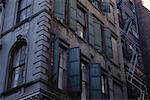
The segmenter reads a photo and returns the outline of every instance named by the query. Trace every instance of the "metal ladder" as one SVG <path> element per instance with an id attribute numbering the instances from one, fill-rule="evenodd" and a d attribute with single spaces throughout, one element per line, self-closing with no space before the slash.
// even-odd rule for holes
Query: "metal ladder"
<path id="1" fill-rule="evenodd" d="M 135 79 L 134 74 L 136 66 L 138 62 L 138 54 L 135 48 L 133 48 L 130 44 L 130 48 L 132 51 L 132 56 L 130 61 L 129 68 L 127 71 L 128 71 L 127 80 L 127 81 L 140 90 L 140 93 L 139 100 L 144 100 L 145 96 L 145 91 L 141 88 L 137 86 L 133 83 L 133 79 Z M 132 17 L 128 17 L 128 18 L 124 27 L 123 32 L 122 30 L 121 34 L 123 37 L 124 44 L 126 41 L 127 41 L 130 28 L 131 27 L 133 22 L 132 21 Z M 144 84 L 137 79 L 136 79 L 142 86 L 142 83 L 145 88 L 146 86 Z M 122 1 L 124 0 L 120 0 Z"/>
<path id="2" fill-rule="evenodd" d="M 129 64 L 130 68 L 129 66 L 129 72 L 131 75 L 131 77 L 129 81 L 132 83 L 133 78 L 134 74 L 134 73 L 138 59 L 138 54 L 135 49 L 131 46 L 130 47 L 131 51 L 132 49 L 132 57 L 130 61 L 130 66 Z M 129 78 L 128 77 L 128 79 L 129 79 Z"/>

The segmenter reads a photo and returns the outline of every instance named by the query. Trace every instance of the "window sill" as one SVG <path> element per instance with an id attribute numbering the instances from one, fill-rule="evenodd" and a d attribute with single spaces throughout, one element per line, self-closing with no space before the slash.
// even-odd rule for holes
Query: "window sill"
<path id="1" fill-rule="evenodd" d="M 117 69 L 121 70 L 120 66 L 119 68 L 120 64 L 121 63 L 115 63 L 111 58 L 110 61 Z"/>
<path id="2" fill-rule="evenodd" d="M 0 33 L 0 38 L 1 38 L 7 34 L 7 33 L 12 32 L 17 28 L 22 25 L 26 23 L 27 22 L 29 22 L 34 18 L 43 12 L 47 12 L 48 11 L 44 9 L 44 10 L 39 11 L 39 12 L 32 15 L 26 19 L 18 23 L 15 24 L 17 25 L 15 25 L 1 34 Z"/>
<path id="3" fill-rule="evenodd" d="M 112 20 L 107 17 L 108 22 L 115 27 L 116 27 L 116 23 L 112 21 L 110 21 Z"/>
<path id="4" fill-rule="evenodd" d="M 64 27 L 67 28 L 67 26 L 64 21 L 59 20 L 58 18 L 54 16 L 53 19 L 54 17 L 54 21 L 58 22 L 60 24 Z"/>
<path id="5" fill-rule="evenodd" d="M 101 9 L 96 7 L 92 4 L 93 3 L 88 0 L 93 7 L 98 11 L 101 13 L 103 13 Z"/>
<path id="6" fill-rule="evenodd" d="M 76 33 L 74 33 L 77 38 L 83 42 L 87 44 L 88 43 L 86 39 L 81 37 Z"/>
<path id="7" fill-rule="evenodd" d="M 0 94 L 0 98 L 1 96 L 10 95 L 16 91 L 17 91 L 22 88 L 25 87 L 29 86 L 30 85 L 34 84 L 38 82 L 44 82 L 45 84 L 45 81 L 41 79 L 36 79 L 38 80 L 30 81 L 32 82 L 25 83 L 21 85 L 19 85 L 13 88 L 10 88 L 1 93 Z"/>

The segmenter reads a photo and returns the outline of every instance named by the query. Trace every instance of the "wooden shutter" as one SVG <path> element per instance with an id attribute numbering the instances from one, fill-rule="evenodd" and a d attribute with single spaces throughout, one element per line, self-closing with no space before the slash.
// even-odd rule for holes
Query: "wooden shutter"
<path id="1" fill-rule="evenodd" d="M 77 14 L 77 1 L 75 0 L 69 0 L 69 27 L 73 30 L 75 31 L 76 30 L 76 26 Z"/>
<path id="2" fill-rule="evenodd" d="M 100 100 L 101 98 L 101 71 L 100 64 L 98 63 L 92 63 L 94 64 L 89 64 L 89 83 L 90 81 L 89 86 L 90 84 L 89 88 L 90 90 L 89 89 L 90 95 L 90 99 L 93 100 Z"/>
<path id="3" fill-rule="evenodd" d="M 52 80 L 55 85 L 57 86 L 58 82 L 59 66 L 59 38 L 58 33 L 55 33 L 55 36 L 53 40 L 53 57 L 54 61 L 53 59 L 54 63 L 53 61 L 52 72 L 52 76 L 53 80 Z"/>
<path id="4" fill-rule="evenodd" d="M 102 11 L 106 13 L 110 13 L 110 0 L 103 0 L 101 1 L 102 7 Z"/>
<path id="5" fill-rule="evenodd" d="M 101 26 L 100 21 L 98 21 L 95 17 L 94 26 L 94 44 L 97 49 L 101 51 L 102 49 L 102 41 L 101 30 Z"/>
<path id="6" fill-rule="evenodd" d="M 55 17 L 57 17 L 63 19 L 64 19 L 65 15 L 65 0 L 55 0 L 54 3 L 54 13 Z"/>
<path id="7" fill-rule="evenodd" d="M 81 69 L 80 64 L 81 66 L 80 61 L 80 48 L 76 47 L 78 48 L 70 48 L 69 51 L 69 56 L 68 63 L 69 61 L 68 66 L 68 91 L 71 92 L 80 92 L 81 90 Z"/>
<path id="8" fill-rule="evenodd" d="M 112 46 L 112 42 L 111 37 L 112 39 L 111 35 L 112 33 L 110 29 L 105 27 L 104 30 L 104 44 L 105 48 L 104 46 L 104 51 L 106 55 L 108 58 L 112 58 L 113 57 Z"/>
<path id="9" fill-rule="evenodd" d="M 92 15 L 88 14 L 88 29 L 89 39 L 89 43 L 93 45 L 94 45 L 94 19 Z"/>

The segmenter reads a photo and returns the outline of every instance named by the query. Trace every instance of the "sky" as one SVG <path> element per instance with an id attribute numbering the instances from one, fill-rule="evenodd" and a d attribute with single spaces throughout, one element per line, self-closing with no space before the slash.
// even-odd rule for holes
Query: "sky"
<path id="1" fill-rule="evenodd" d="M 143 6 L 149 10 L 150 10 L 150 0 L 142 0 Z"/>

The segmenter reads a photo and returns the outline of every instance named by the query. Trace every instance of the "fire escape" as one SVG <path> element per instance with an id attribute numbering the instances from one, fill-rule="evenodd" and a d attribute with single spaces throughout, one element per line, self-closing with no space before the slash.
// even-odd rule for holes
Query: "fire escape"
<path id="1" fill-rule="evenodd" d="M 134 19 L 134 17 L 128 17 L 125 22 L 124 26 L 121 32 L 121 36 L 123 44 L 123 49 L 127 49 L 127 52 L 129 53 L 124 52 L 125 57 L 126 56 L 128 56 L 129 60 L 128 58 L 128 64 L 126 64 L 126 75 L 127 83 L 128 83 L 131 85 L 129 86 L 136 87 L 136 90 L 137 88 L 140 92 L 138 96 L 138 100 L 145 100 L 145 96 L 147 93 L 147 89 L 145 83 L 144 83 L 142 78 L 140 77 L 141 76 L 136 74 L 136 70 L 139 65 L 138 66 L 139 53 L 137 49 L 135 44 L 133 43 L 129 43 L 129 32 L 133 23 Z M 119 9 L 125 4 L 125 0 L 120 0 L 118 4 L 118 9 Z M 127 46 L 128 48 L 128 49 L 126 48 Z M 124 59 L 125 61 L 125 58 Z"/>

